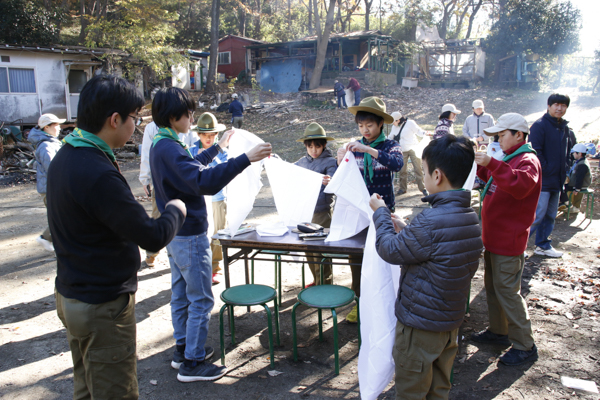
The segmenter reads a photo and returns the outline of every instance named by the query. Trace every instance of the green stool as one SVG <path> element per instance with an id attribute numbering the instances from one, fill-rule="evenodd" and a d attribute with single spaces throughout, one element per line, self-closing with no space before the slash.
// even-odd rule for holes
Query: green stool
<path id="1" fill-rule="evenodd" d="M 584 220 L 586 216 L 587 217 L 591 220 L 592 220 L 594 203 L 594 192 L 592 189 L 586 188 L 588 189 L 583 189 L 579 192 L 586 195 L 587 195 L 586 206 L 586 210 L 584 216 Z M 573 193 L 572 191 L 569 197 L 568 203 L 567 205 L 568 209 L 567 214 L 567 221 L 570 217 L 571 206 Z M 590 194 L 592 199 L 591 204 L 591 208 L 590 205 Z M 589 213 L 589 217 L 588 216 L 588 212 Z"/>
<path id="2" fill-rule="evenodd" d="M 266 250 L 262 250 L 257 252 L 252 256 L 262 253 L 272 255 L 274 255 L 275 268 L 274 269 L 274 288 L 278 290 L 278 301 L 281 305 L 282 296 L 281 273 L 281 268 L 282 262 L 281 255 L 288 255 L 290 251 Z M 254 258 L 252 258 L 251 263 L 251 283 L 254 284 Z M 304 288 L 304 268 L 302 268 L 302 282 Z"/>
<path id="3" fill-rule="evenodd" d="M 231 287 L 221 293 L 221 300 L 225 303 L 222 307 L 219 314 L 220 326 L 221 363 L 225 366 L 225 355 L 223 313 L 227 307 L 229 309 L 230 327 L 232 345 L 235 345 L 235 331 L 233 306 L 247 306 L 262 305 L 266 311 L 268 326 L 269 344 L 271 368 L 274 368 L 274 352 L 272 326 L 271 312 L 266 303 L 274 300 L 275 321 L 277 344 L 280 347 L 280 334 L 278 312 L 277 293 L 271 286 L 250 284 Z"/>
<path id="4" fill-rule="evenodd" d="M 339 362 L 338 339 L 337 316 L 335 309 L 349 304 L 355 300 L 358 306 L 359 300 L 351 289 L 337 285 L 318 285 L 302 290 L 298 295 L 298 302 L 292 307 L 293 343 L 293 349 L 294 361 L 298 361 L 297 348 L 296 315 L 296 309 L 301 304 L 309 307 L 318 309 L 319 336 L 319 340 L 323 342 L 322 315 L 322 309 L 330 309 L 332 313 L 334 341 L 335 369 L 335 374 L 339 376 Z M 360 334 L 360 315 L 359 313 L 358 325 L 359 348 L 361 343 Z"/>

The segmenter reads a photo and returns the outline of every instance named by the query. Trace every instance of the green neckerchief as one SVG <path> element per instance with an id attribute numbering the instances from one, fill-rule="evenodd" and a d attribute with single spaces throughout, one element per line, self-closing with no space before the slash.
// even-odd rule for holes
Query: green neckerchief
<path id="1" fill-rule="evenodd" d="M 74 147 L 83 147 L 96 148 L 100 150 L 108 157 L 110 161 L 114 164 L 116 163 L 116 159 L 112 149 L 108 146 L 109 145 L 96 135 L 86 131 L 79 128 L 75 128 L 74 131 L 67 135 L 62 141 Z"/>
<path id="2" fill-rule="evenodd" d="M 190 152 L 186 144 L 181 141 L 175 131 L 171 128 L 165 128 L 160 128 L 158 132 L 155 136 L 153 140 L 153 146 L 157 144 L 160 140 L 164 139 L 168 139 L 173 140 L 183 147 L 191 158 L 194 158 Z"/>
<path id="3" fill-rule="evenodd" d="M 503 162 L 507 162 L 516 156 L 520 154 L 527 153 L 532 153 L 537 154 L 535 150 L 532 147 L 530 143 L 526 143 L 516 150 L 516 151 L 509 155 L 506 155 L 502 160 Z M 493 180 L 492 176 L 487 183 L 481 195 L 480 205 L 482 204 L 485 197 Z"/>
<path id="4" fill-rule="evenodd" d="M 364 174 L 365 182 L 368 183 L 367 179 L 367 175 L 372 184 L 374 174 L 373 167 L 372 156 L 365 152 L 363 157 L 364 165 Z M 377 139 L 368 144 L 364 137 L 361 139 L 361 143 L 365 145 L 372 147 L 370 148 L 375 148 L 379 144 L 385 141 L 386 137 L 382 132 Z"/>

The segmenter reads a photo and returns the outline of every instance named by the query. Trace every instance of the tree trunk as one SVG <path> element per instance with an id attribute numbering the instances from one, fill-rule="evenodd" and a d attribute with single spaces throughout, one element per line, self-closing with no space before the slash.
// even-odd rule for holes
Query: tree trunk
<path id="1" fill-rule="evenodd" d="M 255 33 L 254 38 L 259 40 L 262 39 L 261 28 L 261 17 L 262 7 L 261 0 L 256 0 L 256 7 L 255 26 Z"/>
<path id="2" fill-rule="evenodd" d="M 371 6 L 374 0 L 368 1 L 369 0 L 365 0 L 365 31 L 369 31 L 370 29 L 369 19 L 370 15 Z"/>
<path id="3" fill-rule="evenodd" d="M 241 4 L 239 18 L 239 23 L 240 21 L 239 28 L 239 35 L 243 37 L 245 37 L 246 29 L 246 0 L 241 0 Z"/>
<path id="4" fill-rule="evenodd" d="M 473 5 L 473 10 L 469 18 L 469 20 L 467 32 L 465 38 L 469 39 L 471 34 L 474 20 L 477 13 L 482 5 L 483 1 L 484 0 L 479 0 L 477 4 L 478 5 Z"/>
<path id="5" fill-rule="evenodd" d="M 216 76 L 217 72 L 218 54 L 219 28 L 220 0 L 212 0 L 211 15 L 211 35 L 209 68 L 208 70 L 207 79 L 206 92 L 210 93 L 214 93 L 217 89 Z"/>
<path id="6" fill-rule="evenodd" d="M 85 43 L 86 34 L 86 30 L 88 25 L 88 22 L 86 16 L 86 0 L 80 0 L 80 8 L 81 28 L 79 38 L 79 44 L 84 45 Z"/>
<path id="7" fill-rule="evenodd" d="M 447 0 L 449 3 L 445 3 L 446 0 L 440 0 L 442 4 L 443 8 L 443 14 L 441 24 L 439 31 L 439 35 L 441 39 L 446 39 L 447 33 L 447 29 L 449 21 L 454 10 L 455 3 L 451 0 Z"/>
<path id="8" fill-rule="evenodd" d="M 313 72 L 310 82 L 309 89 L 316 89 L 320 84 L 322 72 L 325 62 L 330 33 L 333 26 L 336 0 L 329 0 L 329 7 L 326 18 L 325 26 L 322 35 L 320 29 L 320 22 L 317 33 L 318 37 L 317 55 Z M 316 20 L 318 22 L 318 14 L 315 14 Z M 317 0 L 313 1 L 317 4 Z"/>
<path id="9" fill-rule="evenodd" d="M 308 7 L 308 30 L 309 36 L 312 36 L 313 34 L 313 25 L 312 21 L 313 13 L 312 6 L 313 8 L 313 0 L 309 0 Z"/>
<path id="10" fill-rule="evenodd" d="M 453 39 L 458 39 L 462 26 L 464 22 L 464 19 L 467 13 L 469 8 L 469 4 L 467 4 L 464 9 L 460 16 L 459 20 L 458 18 L 456 29 L 453 35 Z"/>

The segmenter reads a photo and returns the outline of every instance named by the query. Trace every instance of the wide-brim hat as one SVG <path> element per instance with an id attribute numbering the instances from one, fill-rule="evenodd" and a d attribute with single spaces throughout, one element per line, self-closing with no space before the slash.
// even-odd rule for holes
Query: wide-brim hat
<path id="1" fill-rule="evenodd" d="M 326 135 L 324 128 L 320 124 L 313 122 L 308 125 L 305 130 L 303 137 L 295 141 L 299 142 L 303 142 L 307 140 L 318 140 L 320 139 L 330 141 L 335 139 Z"/>
<path id="2" fill-rule="evenodd" d="M 200 133 L 221 132 L 227 129 L 226 125 L 218 123 L 216 117 L 212 113 L 206 112 L 198 116 L 197 127 L 191 129 Z"/>
<path id="3" fill-rule="evenodd" d="M 499 117 L 494 126 L 490 127 L 484 129 L 484 133 L 488 136 L 493 136 L 505 130 L 513 130 L 520 131 L 527 134 L 529 133 L 529 127 L 525 118 L 521 115 L 517 113 L 506 113 Z"/>
<path id="4" fill-rule="evenodd" d="M 383 118 L 385 123 L 390 124 L 394 122 L 394 118 L 389 114 L 386 113 L 386 106 L 384 102 L 380 98 L 376 97 L 367 97 L 362 100 L 358 106 L 353 106 L 347 109 L 355 116 L 359 111 L 363 111 L 371 113 L 379 116 Z"/>

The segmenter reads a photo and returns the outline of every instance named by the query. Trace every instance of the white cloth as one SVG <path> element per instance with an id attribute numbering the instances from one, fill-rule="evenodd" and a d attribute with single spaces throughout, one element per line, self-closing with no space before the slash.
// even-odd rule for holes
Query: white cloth
<path id="1" fill-rule="evenodd" d="M 505 155 L 500 146 L 498 142 L 490 142 L 487 149 L 487 155 L 488 155 L 493 158 L 498 160 L 502 160 L 505 156 Z"/>
<path id="2" fill-rule="evenodd" d="M 463 184 L 463 189 L 471 191 L 473 188 L 477 174 L 477 165 L 474 161 L 469 175 L 466 180 L 464 186 Z"/>
<path id="3" fill-rule="evenodd" d="M 152 184 L 149 160 L 149 153 L 155 136 L 158 132 L 158 127 L 154 122 L 150 122 L 145 128 L 143 137 L 142 146 L 140 170 L 139 180 L 142 185 L 145 186 Z M 178 134 L 179 139 L 187 145 L 191 147 L 196 140 L 194 132 L 189 132 L 185 134 Z"/>
<path id="4" fill-rule="evenodd" d="M 426 132 L 420 128 L 414 120 L 409 119 L 405 122 L 403 130 L 402 129 L 399 143 L 403 152 L 412 150 L 419 146 L 419 141 L 416 136 L 423 137 Z M 393 125 L 390 133 L 387 138 L 393 141 L 395 137 L 400 131 L 400 126 Z"/>
<path id="5" fill-rule="evenodd" d="M 349 107 L 355 105 L 357 106 L 359 104 L 354 104 L 355 100 L 354 90 L 346 88 L 348 89 L 345 89 L 346 96 L 345 94 L 346 105 Z"/>
<path id="6" fill-rule="evenodd" d="M 288 228 L 283 222 L 279 221 L 271 224 L 264 224 L 256 226 L 256 232 L 261 236 L 283 236 L 288 232 Z"/>
<path id="7" fill-rule="evenodd" d="M 228 227 L 229 233 L 232 238 L 252 209 L 257 194 L 262 186 L 261 177 L 262 161 L 253 163 L 243 171 L 227 185 L 228 201 Z M 235 133 L 231 137 L 229 143 L 229 154 L 232 159 L 248 151 L 258 144 L 265 142 L 253 134 L 247 131 L 239 129 L 235 129 Z"/>
<path id="8" fill-rule="evenodd" d="M 286 162 L 274 157 L 270 157 L 264 161 L 265 168 L 270 184 L 278 214 L 281 220 L 286 226 L 295 227 L 299 224 L 305 222 L 310 222 L 313 216 L 322 184 L 323 175 L 307 169 Z"/>

